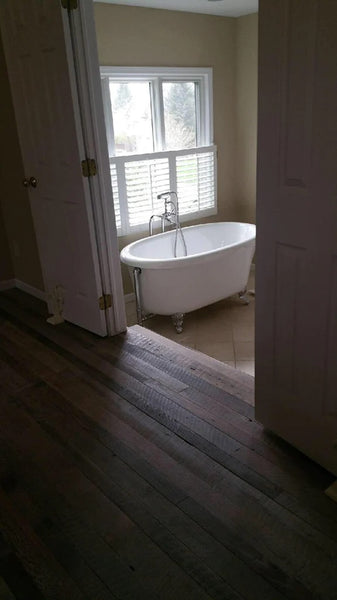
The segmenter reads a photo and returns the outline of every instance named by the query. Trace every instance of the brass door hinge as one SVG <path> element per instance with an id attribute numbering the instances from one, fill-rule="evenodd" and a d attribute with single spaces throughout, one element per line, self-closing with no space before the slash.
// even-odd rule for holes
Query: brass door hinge
<path id="1" fill-rule="evenodd" d="M 61 0 L 61 3 L 62 7 L 68 10 L 74 10 L 78 8 L 78 0 Z"/>
<path id="2" fill-rule="evenodd" d="M 84 177 L 91 177 L 96 175 L 97 171 L 97 167 L 96 163 L 94 159 L 89 159 L 89 158 L 82 161 L 81 160 L 82 173 Z"/>
<path id="3" fill-rule="evenodd" d="M 100 311 L 101 310 L 107 310 L 107 309 L 112 307 L 112 299 L 111 294 L 104 294 L 98 299 Z"/>

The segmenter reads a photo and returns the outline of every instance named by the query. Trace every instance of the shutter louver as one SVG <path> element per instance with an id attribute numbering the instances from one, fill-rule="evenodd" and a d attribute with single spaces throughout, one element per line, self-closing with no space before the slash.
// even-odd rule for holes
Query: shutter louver
<path id="1" fill-rule="evenodd" d="M 186 154 L 181 156 L 177 155 L 176 161 L 177 183 L 177 192 L 179 200 L 179 209 L 181 215 L 205 210 L 215 206 L 215 187 L 214 176 L 215 172 L 214 163 L 214 151 L 202 153 Z"/>
<path id="2" fill-rule="evenodd" d="M 129 226 L 132 227 L 148 222 L 151 215 L 159 211 L 162 212 L 162 206 L 157 199 L 157 195 L 161 193 L 169 190 L 169 163 L 167 158 L 152 158 L 149 160 L 126 162 L 125 167 L 126 195 L 128 204 Z"/>
<path id="3" fill-rule="evenodd" d="M 110 172 L 114 206 L 115 218 L 117 230 L 121 230 L 121 217 L 119 196 L 116 165 L 110 161 Z"/>

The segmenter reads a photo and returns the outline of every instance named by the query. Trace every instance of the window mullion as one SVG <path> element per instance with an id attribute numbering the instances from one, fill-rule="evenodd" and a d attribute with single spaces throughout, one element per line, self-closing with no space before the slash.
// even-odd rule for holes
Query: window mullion
<path id="1" fill-rule="evenodd" d="M 169 161 L 169 169 L 170 187 L 170 191 L 174 191 L 177 192 L 177 173 L 176 166 L 177 164 L 176 157 L 178 154 L 178 152 L 171 152 L 168 157 Z"/>
<path id="2" fill-rule="evenodd" d="M 158 79 L 158 83 L 159 101 L 159 106 L 160 110 L 159 114 L 160 120 L 160 125 L 162 150 L 166 150 L 165 130 L 164 111 L 163 92 L 162 81 L 159 77 Z"/>
<path id="3" fill-rule="evenodd" d="M 203 96 L 200 83 L 199 81 L 194 81 L 195 91 L 195 102 L 196 124 L 196 142 L 197 146 L 201 146 L 206 145 L 204 125 L 204 113 L 203 115 L 204 104 L 202 96 Z"/>
<path id="4" fill-rule="evenodd" d="M 154 135 L 155 145 L 155 151 L 161 151 L 165 150 L 164 122 L 163 102 L 162 95 L 162 88 L 160 79 L 157 77 L 151 81 L 151 99 L 153 112 L 152 119 Z"/>

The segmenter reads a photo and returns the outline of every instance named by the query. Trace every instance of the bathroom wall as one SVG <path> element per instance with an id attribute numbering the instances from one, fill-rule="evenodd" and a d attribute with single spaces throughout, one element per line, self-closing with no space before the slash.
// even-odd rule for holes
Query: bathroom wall
<path id="1" fill-rule="evenodd" d="M 235 200 L 235 149 L 236 145 L 235 110 L 236 95 L 235 82 L 235 42 L 236 30 L 235 19 L 191 13 L 94 3 L 99 59 L 101 65 L 132 66 L 172 66 L 213 67 L 214 133 L 214 141 L 218 148 L 218 214 L 213 220 L 236 220 L 239 214 Z M 128 275 L 124 269 L 124 285 L 127 292 L 132 291 Z M 136 237 L 120 237 L 120 247 L 124 246 Z"/>
<path id="2" fill-rule="evenodd" d="M 257 103 L 258 43 L 258 14 L 252 14 L 236 19 L 236 58 L 235 66 L 237 95 L 236 100 L 236 123 L 237 131 L 236 164 L 236 187 L 235 194 L 237 211 L 240 219 L 244 221 L 255 222 L 256 188 L 256 162 L 257 140 Z"/>
<path id="3" fill-rule="evenodd" d="M 0 244 L 1 258 L 0 281 L 9 278 L 6 272 L 10 274 L 12 278 L 18 279 L 43 291 L 43 285 L 41 269 L 27 191 L 22 184 L 24 173 L 23 165 L 20 151 L 6 65 L 3 52 L 2 43 L 0 37 L 0 78 L 1 100 L 0 133 L 0 181 L 1 185 L 0 208 L 3 219 L 2 227 L 0 222 L 0 232 L 1 240 Z"/>

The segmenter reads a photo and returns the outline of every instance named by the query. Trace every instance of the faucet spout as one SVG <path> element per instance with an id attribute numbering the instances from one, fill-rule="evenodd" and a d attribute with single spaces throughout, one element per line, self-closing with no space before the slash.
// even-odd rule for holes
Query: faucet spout
<path id="1" fill-rule="evenodd" d="M 149 220 L 149 235 L 152 236 L 153 234 L 153 223 L 154 219 L 160 219 L 161 221 L 161 230 L 163 233 L 165 229 L 164 222 L 164 216 L 163 214 L 161 215 L 152 215 Z"/>

